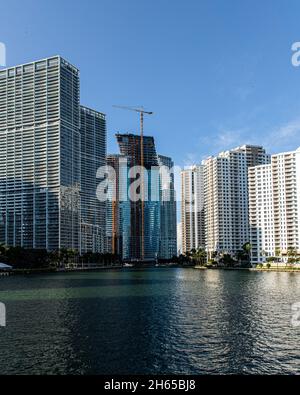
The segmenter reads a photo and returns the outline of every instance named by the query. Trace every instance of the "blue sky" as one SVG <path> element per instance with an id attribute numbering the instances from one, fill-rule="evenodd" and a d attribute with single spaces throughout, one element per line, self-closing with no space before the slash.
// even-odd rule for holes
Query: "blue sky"
<path id="1" fill-rule="evenodd" d="M 234 0 L 88 0 L 84 1 L 68 0 L 11 0 L 0 4 L 0 42 L 5 42 L 7 49 L 7 62 L 9 66 L 57 54 L 62 55 L 81 70 L 81 100 L 83 104 L 107 113 L 108 119 L 109 152 L 117 151 L 114 136 L 115 131 L 137 131 L 138 119 L 136 114 L 112 108 L 112 104 L 131 105 L 142 105 L 156 114 L 145 121 L 146 133 L 155 136 L 159 152 L 173 157 L 177 165 L 187 165 L 223 150 L 244 143 L 264 144 L 271 153 L 298 148 L 300 142 L 300 68 L 294 68 L 291 63 L 291 46 L 296 41 L 300 41 L 300 2 L 296 0 Z"/>

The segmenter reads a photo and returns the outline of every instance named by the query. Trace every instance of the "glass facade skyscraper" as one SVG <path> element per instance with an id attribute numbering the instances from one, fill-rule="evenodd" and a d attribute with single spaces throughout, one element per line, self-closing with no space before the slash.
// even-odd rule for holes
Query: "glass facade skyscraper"
<path id="1" fill-rule="evenodd" d="M 177 209 L 175 188 L 174 171 L 172 171 L 174 167 L 174 163 L 171 158 L 162 155 L 158 155 L 158 160 L 160 168 L 160 179 L 161 201 L 161 217 L 159 258 L 164 259 L 170 259 L 177 255 Z"/>
<path id="2" fill-rule="evenodd" d="M 94 249 L 87 237 L 80 238 L 81 213 L 85 224 L 91 222 L 92 229 L 98 225 L 93 213 L 92 200 L 87 198 L 87 193 L 95 194 L 96 171 L 92 182 L 93 175 L 89 173 L 89 186 L 83 181 L 85 177 L 81 173 L 81 162 L 84 170 L 86 165 L 95 164 L 90 171 L 94 172 L 96 164 L 102 164 L 106 149 L 105 130 L 103 115 L 95 112 L 82 109 L 83 126 L 81 130 L 79 73 L 78 69 L 59 56 L 53 57 L 0 71 L 0 242 L 9 246 L 53 250 L 64 248 L 81 251 L 81 240 L 86 242 L 84 249 Z M 92 139 L 94 132 L 97 137 L 93 140 L 97 145 L 94 152 L 89 152 L 90 146 L 84 145 L 85 137 Z M 93 162 L 99 153 L 99 163 Z M 83 142 L 83 154 L 79 151 Z M 81 131 L 85 134 L 81 142 Z"/>
<path id="3" fill-rule="evenodd" d="M 128 198 L 129 178 L 129 173 L 128 158 L 121 155 L 107 155 L 107 165 L 113 172 L 113 177 L 111 177 L 108 187 L 108 191 L 107 212 L 106 216 L 107 222 L 106 226 L 107 238 L 108 252 L 119 255 L 124 260 L 130 260 L 130 246 L 131 234 L 130 230 L 131 208 L 131 204 Z"/>
<path id="4" fill-rule="evenodd" d="M 90 252 L 96 253 L 111 252 L 118 254 L 125 260 L 152 261 L 160 257 L 168 259 L 176 254 L 176 206 L 173 177 L 168 187 L 161 175 L 159 166 L 174 167 L 170 158 L 157 155 L 153 137 L 144 137 L 143 144 L 140 136 L 132 134 L 116 134 L 121 154 L 106 156 L 106 118 L 105 114 L 80 105 L 79 70 L 59 56 L 53 57 L 0 71 L 0 243 L 10 246 L 18 246 L 30 249 L 46 249 L 50 251 L 62 249 L 73 249 L 83 254 Z M 116 170 L 116 190 L 110 185 L 107 193 L 116 197 L 107 202 L 97 198 L 98 185 L 105 179 L 97 179 L 97 170 L 105 167 L 107 163 Z M 145 199 L 141 200 L 141 186 L 135 189 L 140 198 L 132 201 L 129 192 L 142 175 L 143 174 Z M 144 166 L 144 173 L 131 174 L 132 167 L 141 167 L 142 161 Z M 170 193 L 170 202 L 164 198 Z"/>
<path id="5" fill-rule="evenodd" d="M 159 255 L 160 223 L 160 212 L 159 175 L 158 160 L 153 137 L 145 136 L 143 144 L 144 162 L 144 172 L 145 200 L 143 205 L 141 200 L 135 201 L 130 200 L 130 245 L 129 247 L 131 260 L 153 260 L 157 259 Z M 128 164 L 130 168 L 137 166 L 141 166 L 141 136 L 130 134 L 116 134 L 121 154 L 128 158 Z M 129 182 L 131 187 L 138 177 L 129 178 Z M 143 226 L 142 215 L 144 215 L 144 229 Z"/>
<path id="6" fill-rule="evenodd" d="M 79 105 L 79 71 L 59 56 L 47 59 L 0 71 L 0 199 L 1 221 L 0 242 L 8 245 L 53 250 L 63 247 L 79 249 L 80 170 Z"/>
<path id="7" fill-rule="evenodd" d="M 93 252 L 96 253 L 103 253 L 105 249 L 106 208 L 106 202 L 99 201 L 96 194 L 97 190 L 97 184 L 102 181 L 96 178 L 97 170 L 106 165 L 106 118 L 105 114 L 93 110 L 86 107 L 81 106 L 81 124 L 80 128 L 81 144 L 81 223 L 81 253 Z"/>

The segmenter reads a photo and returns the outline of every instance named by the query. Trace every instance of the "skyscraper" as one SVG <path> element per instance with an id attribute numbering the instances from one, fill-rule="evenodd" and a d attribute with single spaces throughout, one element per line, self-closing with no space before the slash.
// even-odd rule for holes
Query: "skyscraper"
<path id="1" fill-rule="evenodd" d="M 128 198 L 129 179 L 128 174 L 129 170 L 128 163 L 128 158 L 122 155 L 107 155 L 107 166 L 111 169 L 113 174 L 108 185 L 108 196 L 106 216 L 107 222 L 106 226 L 107 244 L 107 249 L 109 253 L 116 254 L 120 256 L 124 260 L 130 260 L 130 253 L 131 221 L 131 204 Z"/>
<path id="2" fill-rule="evenodd" d="M 250 234 L 250 240 L 252 247 L 251 254 L 253 263 L 258 263 L 263 261 L 267 257 L 275 256 L 274 219 L 273 184 L 272 164 L 249 167 L 249 212 Z"/>
<path id="3" fill-rule="evenodd" d="M 63 248 L 72 249 L 83 252 L 104 252 L 105 226 L 105 204 L 100 202 L 96 198 L 97 181 L 96 176 L 97 168 L 105 165 L 106 155 L 106 126 L 104 114 L 80 106 L 79 75 L 78 69 L 59 56 L 53 57 L 0 71 L 0 242 L 10 246 L 21 246 L 25 248 L 56 250 Z"/>
<path id="4" fill-rule="evenodd" d="M 177 208 L 175 190 L 174 172 L 173 171 L 174 163 L 171 158 L 162 155 L 158 155 L 158 161 L 160 168 L 161 207 L 160 217 L 161 216 L 159 258 L 166 259 L 171 259 L 172 257 L 177 256 Z"/>
<path id="5" fill-rule="evenodd" d="M 204 185 L 205 219 L 206 247 L 210 256 L 216 252 L 224 252 L 234 254 L 241 250 L 244 244 L 250 241 L 248 199 L 248 166 L 260 165 L 269 163 L 270 158 L 262 147 L 249 145 L 245 145 L 232 150 L 220 153 L 218 156 L 209 158 L 203 162 L 204 168 Z"/>
<path id="6" fill-rule="evenodd" d="M 193 166 L 182 171 L 181 175 L 182 185 L 182 253 L 189 252 L 194 249 L 205 248 L 205 230 L 204 207 L 204 180 L 203 176 L 204 168 L 201 166 Z"/>
<path id="7" fill-rule="evenodd" d="M 252 259 L 253 263 L 265 262 L 266 257 L 281 255 L 286 261 L 290 252 L 300 255 L 300 147 L 297 151 L 281 153 L 272 156 L 270 165 L 265 166 L 251 167 L 249 170 L 249 193 L 250 223 L 252 250 Z"/>
<path id="8" fill-rule="evenodd" d="M 0 201 L 1 219 L 0 242 L 13 246 L 54 250 L 62 247 L 80 249 L 80 137 L 79 70 L 60 57 L 54 57 L 0 71 Z"/>
<path id="9" fill-rule="evenodd" d="M 133 260 L 153 260 L 157 258 L 159 254 L 160 224 L 160 207 L 159 184 L 159 175 L 158 160 L 153 137 L 145 136 L 143 141 L 144 165 L 143 173 L 137 168 L 141 166 L 141 154 L 142 150 L 141 137 L 133 134 L 116 134 L 121 154 L 128 158 L 128 164 L 130 169 L 129 178 L 131 191 L 138 194 L 142 197 L 141 187 L 134 188 L 135 183 L 141 178 L 141 174 L 143 174 L 144 195 L 144 202 L 140 199 L 133 200 L 130 195 L 130 258 Z"/>
<path id="10" fill-rule="evenodd" d="M 80 128 L 81 144 L 81 199 L 81 253 L 89 252 L 100 253 L 105 251 L 106 215 L 106 202 L 100 201 L 96 197 L 97 185 L 101 180 L 96 178 L 97 170 L 106 165 L 106 117 L 103 113 L 81 106 L 81 124 Z"/>

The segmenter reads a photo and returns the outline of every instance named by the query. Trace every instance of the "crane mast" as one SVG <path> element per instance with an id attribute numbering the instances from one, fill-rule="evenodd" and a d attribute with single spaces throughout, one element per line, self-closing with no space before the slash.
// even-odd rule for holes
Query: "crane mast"
<path id="1" fill-rule="evenodd" d="M 144 236 L 145 230 L 145 197 L 144 174 L 144 115 L 153 115 L 153 112 L 146 111 L 142 108 L 136 108 L 124 106 L 113 106 L 113 107 L 125 110 L 136 112 L 140 114 L 140 133 L 141 137 L 140 142 L 141 172 L 140 176 L 141 176 L 141 228 L 141 258 L 143 262 L 145 259 L 145 240 Z"/>

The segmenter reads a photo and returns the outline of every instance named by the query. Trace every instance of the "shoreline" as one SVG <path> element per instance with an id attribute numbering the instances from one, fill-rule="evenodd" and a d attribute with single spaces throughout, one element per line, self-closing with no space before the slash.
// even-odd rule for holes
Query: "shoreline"
<path id="1" fill-rule="evenodd" d="M 85 272 L 83 273 L 94 272 L 109 271 L 113 270 L 117 271 L 126 270 L 136 270 L 163 269 L 176 269 L 180 268 L 184 269 L 205 270 L 233 271 L 263 272 L 275 272 L 296 273 L 300 273 L 300 269 L 292 268 L 283 268 L 285 267 L 277 268 L 222 268 L 220 267 L 210 268 L 199 266 L 180 266 L 176 265 L 172 266 L 159 266 L 137 267 L 128 267 L 119 265 L 121 266 L 105 266 L 85 268 L 73 268 L 57 269 L 53 268 L 39 269 L 18 269 L 7 271 L 0 272 L 0 277 L 5 277 L 13 275 L 26 275 L 45 274 L 76 273 Z"/>
<path id="2" fill-rule="evenodd" d="M 97 266 L 93 267 L 61 268 L 51 268 L 29 269 L 16 269 L 0 272 L 0 276 L 23 275 L 48 274 L 72 273 L 89 272 L 94 272 L 109 271 L 113 270 L 117 271 L 126 270 L 137 270 L 160 269 L 173 269 L 175 268 L 194 269 L 194 266 L 177 266 L 179 265 L 168 266 L 164 265 L 160 266 L 138 266 L 128 267 L 121 265 L 115 265 L 111 266 Z"/>
<path id="3" fill-rule="evenodd" d="M 213 270 L 232 271 L 240 271 L 259 272 L 279 272 L 296 273 L 300 273 L 300 269 L 294 268 L 286 268 L 282 267 L 276 268 L 231 268 L 209 268 L 205 267 L 195 266 L 195 269 L 198 270 Z"/>
<path id="4" fill-rule="evenodd" d="M 68 268 L 63 269 L 57 268 L 33 269 L 15 269 L 8 271 L 0 273 L 0 276 L 5 274 L 9 276 L 12 275 L 24 275 L 45 274 L 54 274 L 65 273 L 86 272 L 94 272 L 108 270 L 120 270 L 124 268 L 121 266 L 109 266 L 105 267 L 101 266 L 102 267 L 80 268 L 72 268 L 68 269 Z"/>

